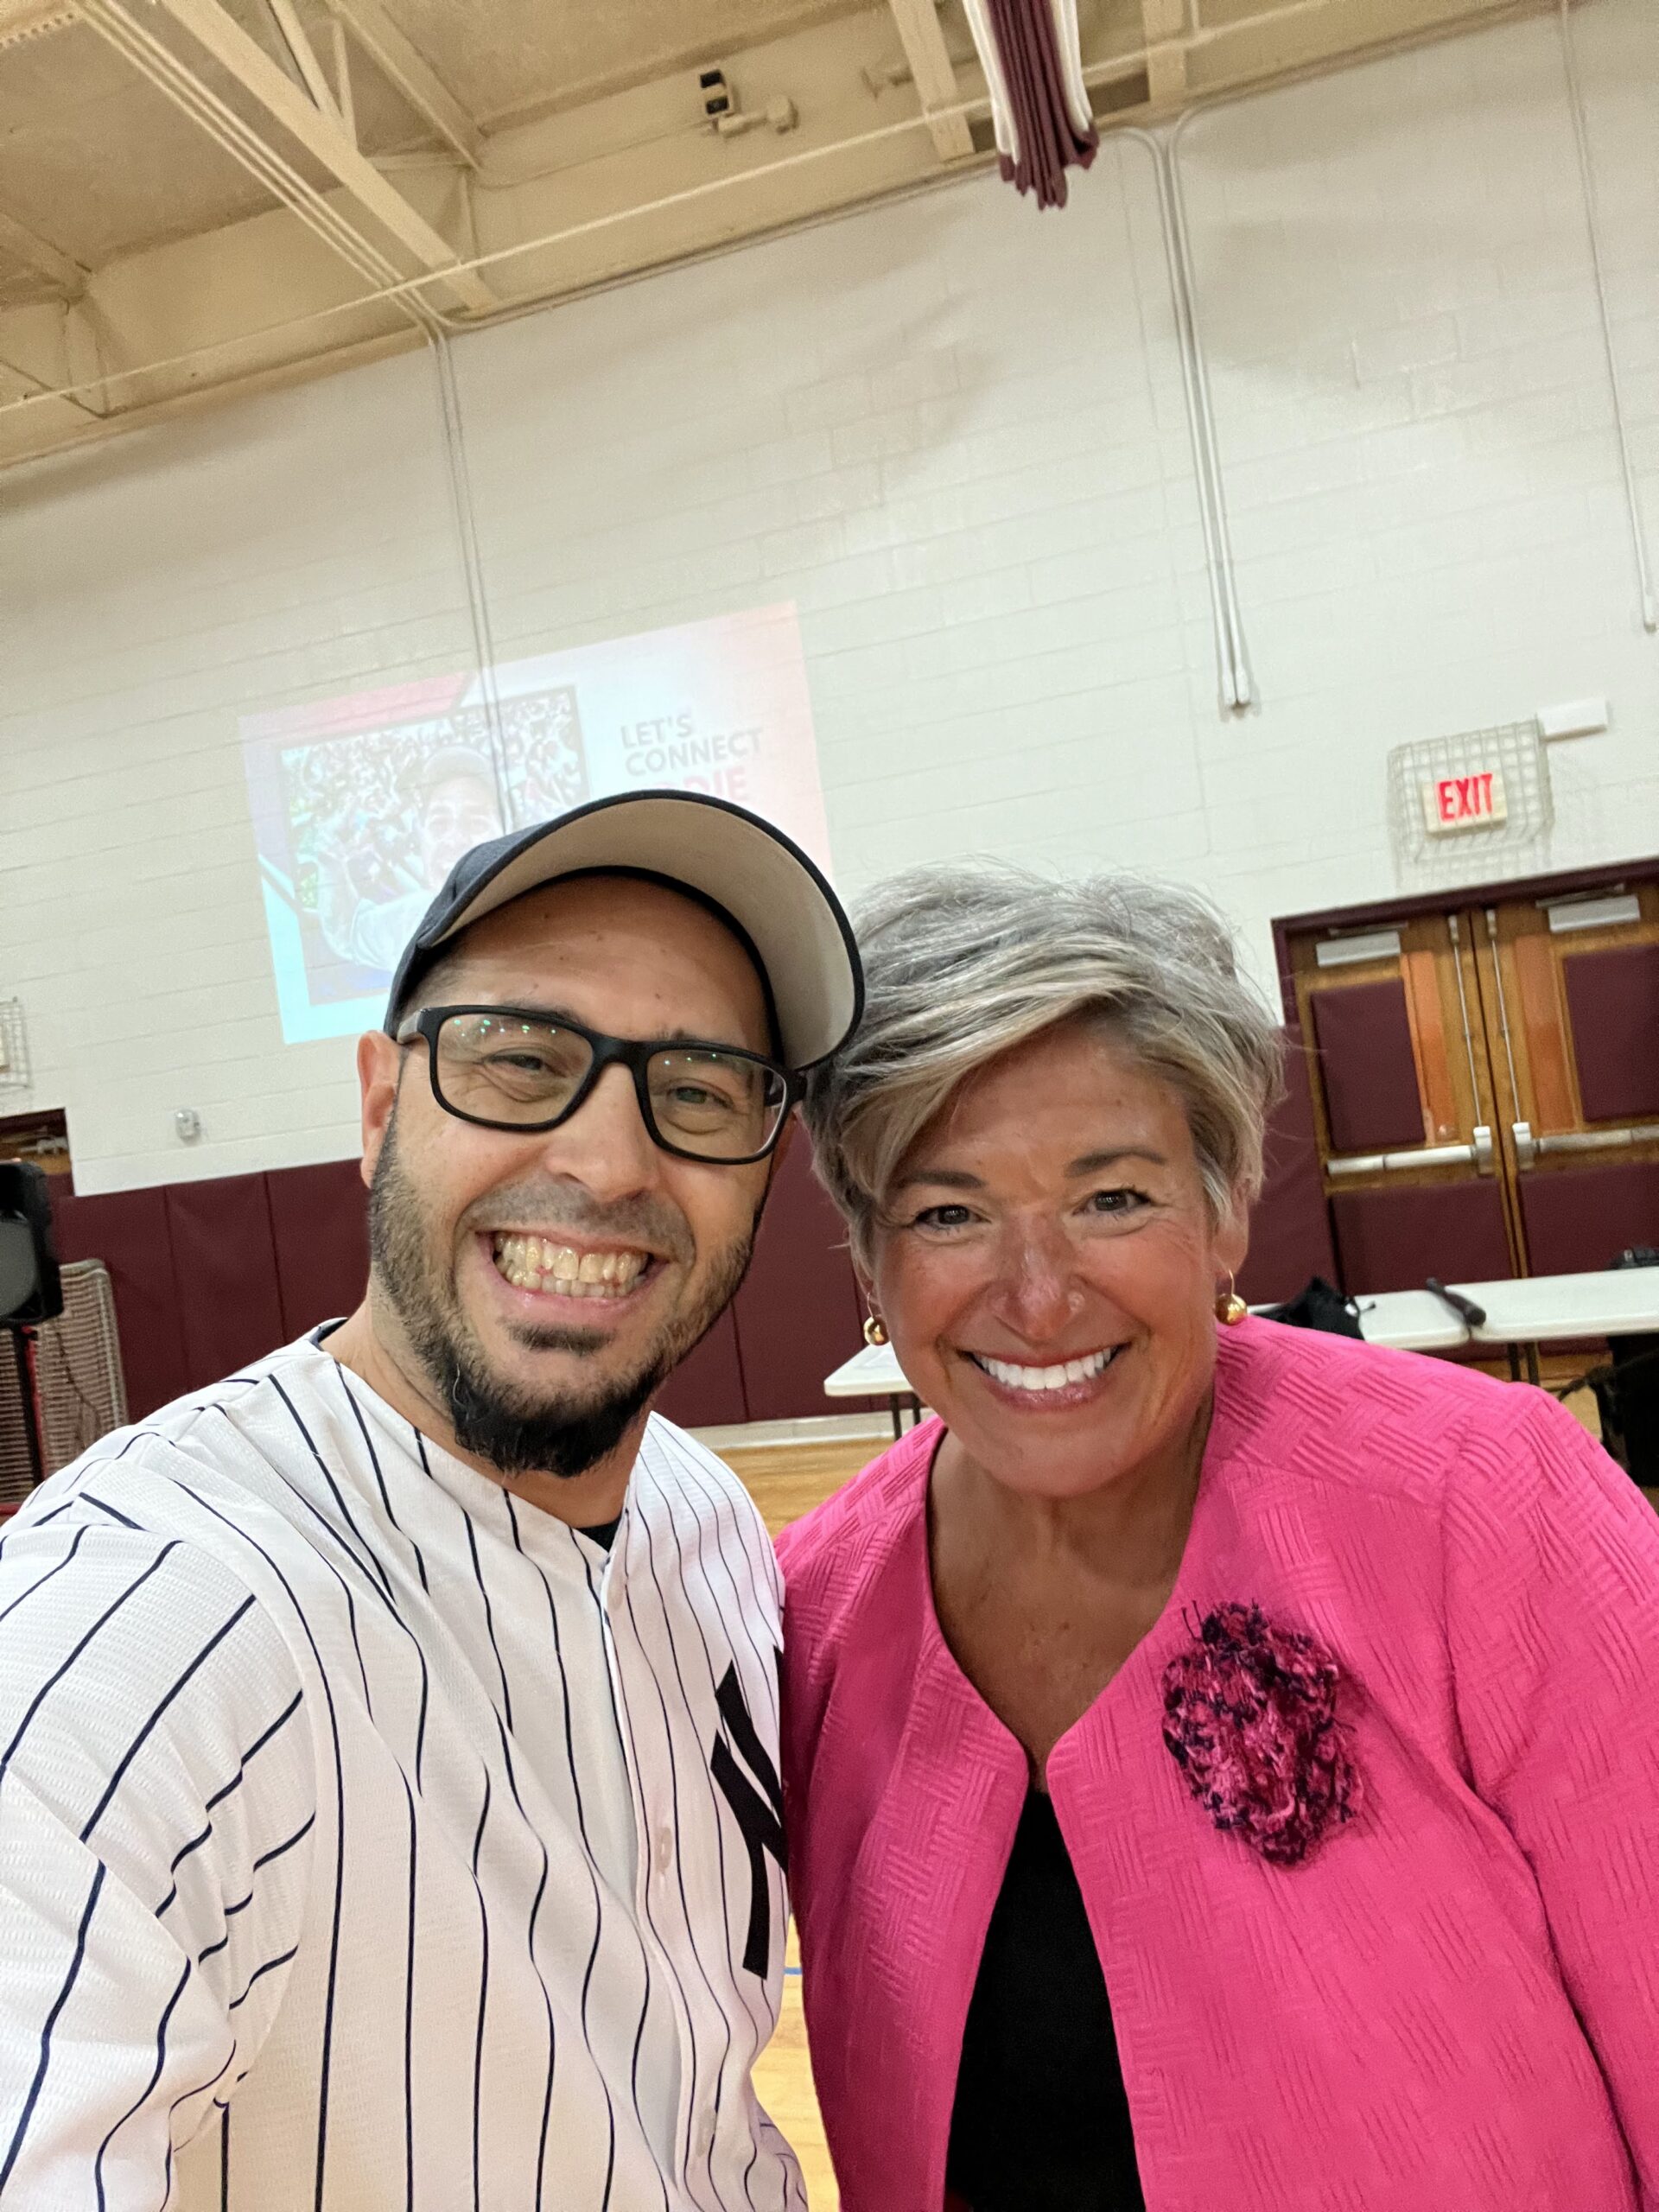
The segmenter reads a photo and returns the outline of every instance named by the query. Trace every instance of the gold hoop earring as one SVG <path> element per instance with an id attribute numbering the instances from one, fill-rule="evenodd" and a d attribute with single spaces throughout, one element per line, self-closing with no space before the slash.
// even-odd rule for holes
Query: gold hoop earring
<path id="1" fill-rule="evenodd" d="M 878 1348 L 888 1344 L 889 1336 L 886 1325 L 879 1315 L 872 1311 L 863 1325 L 863 1334 L 866 1344 L 872 1348 Z"/>
<path id="2" fill-rule="evenodd" d="M 1217 1321 L 1225 1326 L 1236 1326 L 1247 1318 L 1249 1309 L 1245 1301 L 1236 1294 L 1234 1274 L 1230 1269 L 1227 1289 L 1224 1293 L 1217 1291 L 1213 1309 Z"/>

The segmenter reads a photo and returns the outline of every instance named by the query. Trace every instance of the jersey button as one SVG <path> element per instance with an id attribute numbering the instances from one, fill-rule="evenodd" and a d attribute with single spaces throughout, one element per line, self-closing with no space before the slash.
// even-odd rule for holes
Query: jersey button
<path id="1" fill-rule="evenodd" d="M 675 1838 L 672 1828 L 664 1823 L 656 1833 L 654 1852 L 659 1872 L 665 1874 L 673 1859 Z"/>

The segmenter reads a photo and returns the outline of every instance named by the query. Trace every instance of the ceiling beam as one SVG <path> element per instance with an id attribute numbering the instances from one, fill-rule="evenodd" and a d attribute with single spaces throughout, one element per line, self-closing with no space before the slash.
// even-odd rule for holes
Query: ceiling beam
<path id="1" fill-rule="evenodd" d="M 157 0 L 161 8 L 188 32 L 292 137 L 300 143 L 425 270 L 436 274 L 449 271 L 448 287 L 474 311 L 489 312 L 500 303 L 475 272 L 457 268 L 455 250 L 381 174 L 350 139 L 335 113 L 322 112 L 215 0 Z"/>
<path id="2" fill-rule="evenodd" d="M 87 418 L 96 420 L 105 411 L 93 405 L 82 395 L 58 392 L 57 388 L 10 359 L 0 359 L 0 383 L 9 378 L 16 381 L 29 397 L 44 399 L 60 397 L 63 403 Z"/>
<path id="3" fill-rule="evenodd" d="M 1186 58 L 1184 42 L 1188 32 L 1186 0 L 1141 0 L 1141 16 L 1146 44 L 1149 102 L 1155 106 L 1180 99 L 1186 91 Z"/>
<path id="4" fill-rule="evenodd" d="M 936 14 L 935 0 L 888 0 L 934 145 L 942 160 L 950 161 L 970 156 L 975 150 L 967 118 L 958 114 L 935 114 L 931 111 L 953 108 L 960 99 L 955 68 Z"/>
<path id="5" fill-rule="evenodd" d="M 86 289 L 89 272 L 15 218 L 0 210 L 0 249 L 43 276 L 68 299 L 78 299 Z"/>
<path id="6" fill-rule="evenodd" d="M 340 120 L 340 111 L 330 86 L 291 0 L 266 0 L 282 38 L 316 107 Z"/>
<path id="7" fill-rule="evenodd" d="M 484 140 L 476 124 L 429 64 L 385 10 L 379 0 L 324 0 L 332 13 L 347 29 L 394 86 L 424 119 L 472 168 L 480 167 L 484 155 Z"/>
<path id="8" fill-rule="evenodd" d="M 345 130 L 354 143 L 359 142 L 351 70 L 349 46 L 344 24 L 338 17 L 331 17 L 329 25 L 334 74 L 335 103 Z"/>

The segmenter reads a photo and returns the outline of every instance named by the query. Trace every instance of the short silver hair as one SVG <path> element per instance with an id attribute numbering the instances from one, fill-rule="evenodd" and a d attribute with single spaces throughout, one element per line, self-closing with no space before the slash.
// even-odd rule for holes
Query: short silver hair
<path id="1" fill-rule="evenodd" d="M 820 1175 L 849 1225 L 854 1255 L 868 1270 L 887 1195 L 907 1152 L 963 1081 L 988 1062 L 1063 1021 L 1096 1020 L 1141 1068 L 1172 1084 L 1183 1099 L 1209 1205 L 1216 1220 L 1253 1200 L 1262 1185 L 1264 1122 L 1282 1084 L 1282 1032 L 1266 1004 L 1239 973 L 1228 925 L 1201 898 L 1182 888 L 1122 874 L 1064 882 L 992 861 L 917 868 L 878 885 L 853 910 L 868 983 L 863 1023 L 846 1049 L 810 1076 L 803 1107 Z"/>

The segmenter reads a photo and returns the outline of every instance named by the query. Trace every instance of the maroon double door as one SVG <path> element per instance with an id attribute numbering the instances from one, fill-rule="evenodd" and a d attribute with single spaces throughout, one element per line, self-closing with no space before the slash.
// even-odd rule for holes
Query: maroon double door
<path id="1" fill-rule="evenodd" d="M 1291 1086 L 1274 1153 L 1277 1168 L 1259 1214 L 1248 1295 L 1274 1298 L 1318 1270 L 1358 1294 L 1421 1287 L 1430 1274 L 1447 1282 L 1605 1268 L 1626 1246 L 1659 1243 L 1659 866 L 1649 861 L 1612 873 L 1511 885 L 1450 899 L 1299 918 L 1279 926 L 1281 973 L 1293 1039 Z"/>

